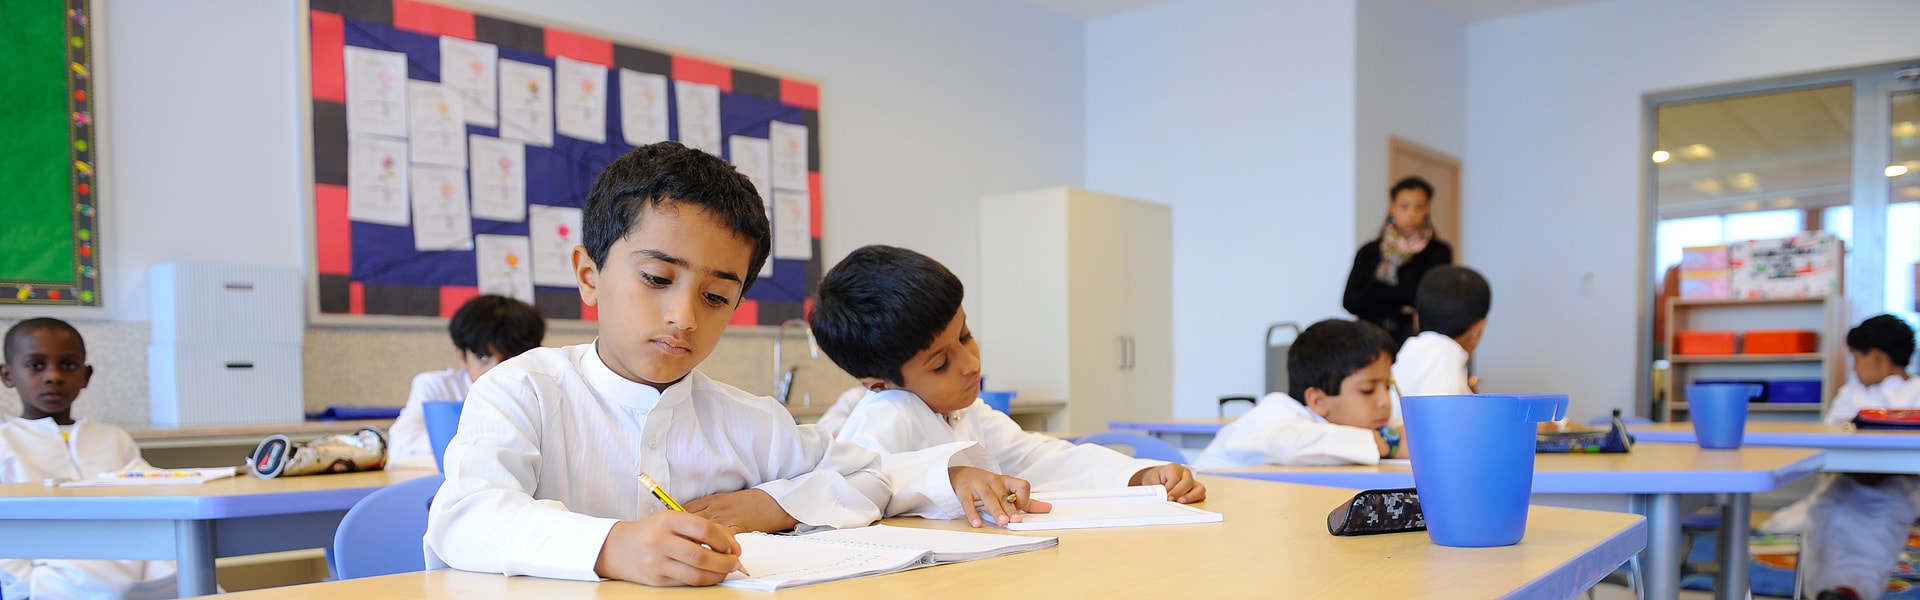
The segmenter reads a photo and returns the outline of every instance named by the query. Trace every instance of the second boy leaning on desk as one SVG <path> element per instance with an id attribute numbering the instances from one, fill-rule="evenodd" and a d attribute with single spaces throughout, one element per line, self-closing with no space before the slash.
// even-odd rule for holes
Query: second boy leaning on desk
<path id="1" fill-rule="evenodd" d="M 910 452 L 958 441 L 977 441 L 992 457 L 986 469 L 1029 480 L 1033 486 L 1049 490 L 1118 488 L 1134 485 L 1165 485 L 1171 501 L 1189 503 L 1204 500 L 1207 491 L 1186 467 L 1161 461 L 1135 459 L 1099 445 L 1078 445 L 1043 434 L 1023 431 L 1009 416 L 991 408 L 978 398 L 981 375 L 980 351 L 962 311 L 963 283 L 938 261 L 912 250 L 873 244 L 857 249 L 825 275 L 811 319 L 815 339 L 829 358 L 871 390 L 848 417 L 837 438 L 884 453 Z M 1029 509 L 1026 491 L 984 487 L 972 491 L 975 500 L 996 505 L 1011 497 L 1021 510 Z M 979 519 L 963 491 L 959 507 L 977 527 Z"/>
<path id="2" fill-rule="evenodd" d="M 1393 340 L 1384 330 L 1368 322 L 1329 319 L 1311 325 L 1298 336 L 1287 352 L 1289 393 L 1270 392 L 1254 409 L 1222 428 L 1193 464 L 1200 471 L 1267 464 L 1313 466 L 1378 463 L 1383 458 L 1408 456 L 1400 424 L 1393 423 L 1389 391 L 1393 361 Z"/>
<path id="3" fill-rule="evenodd" d="M 816 428 L 797 426 L 789 412 L 772 400 L 711 380 L 694 368 L 710 354 L 769 253 L 769 221 L 752 182 L 717 157 L 669 141 L 637 148 L 606 166 L 591 187 L 583 217 L 583 241 L 572 255 L 583 303 L 598 307 L 598 338 L 592 344 L 531 350 L 494 368 L 475 382 L 464 408 L 460 430 L 445 452 L 446 482 L 432 503 L 426 542 L 433 556 L 463 570 L 584 580 L 619 579 L 654 585 L 711 585 L 739 567 L 733 531 L 783 531 L 798 526 L 862 527 L 888 514 L 915 514 L 975 479 L 999 476 L 948 464 L 958 445 L 920 454 L 918 462 L 892 460 L 882 475 L 882 458 L 857 446 L 837 444 Z M 691 512 L 673 512 L 642 496 L 636 479 L 642 471 L 661 481 Z"/>

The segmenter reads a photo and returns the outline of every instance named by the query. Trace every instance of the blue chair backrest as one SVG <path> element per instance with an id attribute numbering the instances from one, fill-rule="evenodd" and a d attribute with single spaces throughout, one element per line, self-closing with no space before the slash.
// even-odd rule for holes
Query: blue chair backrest
<path id="1" fill-rule="evenodd" d="M 1162 460 L 1185 465 L 1186 459 L 1177 448 L 1158 438 L 1131 432 L 1108 431 L 1084 436 L 1074 442 L 1078 444 L 1123 445 L 1131 447 L 1133 457 L 1155 460 Z"/>
<path id="2" fill-rule="evenodd" d="M 422 544 L 426 530 L 429 504 L 444 481 L 443 475 L 435 474 L 393 485 L 376 491 L 357 502 L 345 515 L 336 531 L 333 561 L 334 575 L 341 580 L 424 570 L 426 566 Z"/>

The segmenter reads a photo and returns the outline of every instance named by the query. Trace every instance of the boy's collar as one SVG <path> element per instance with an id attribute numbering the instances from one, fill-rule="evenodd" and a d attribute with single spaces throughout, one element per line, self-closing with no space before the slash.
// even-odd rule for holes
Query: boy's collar
<path id="1" fill-rule="evenodd" d="M 646 384 L 627 379 L 612 371 L 598 356 L 597 340 L 586 347 L 582 361 L 582 371 L 587 384 L 597 396 L 608 402 L 648 412 L 662 406 L 672 406 L 687 399 L 697 379 L 705 377 L 696 369 L 663 391 Z"/>

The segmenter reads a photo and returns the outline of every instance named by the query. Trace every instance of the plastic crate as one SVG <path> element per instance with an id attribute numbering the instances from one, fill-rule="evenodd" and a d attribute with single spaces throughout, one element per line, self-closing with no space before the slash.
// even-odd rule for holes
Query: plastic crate
<path id="1" fill-rule="evenodd" d="M 1706 355 L 1733 354 L 1735 350 L 1735 333 L 1731 331 L 1707 331 L 1683 330 L 1676 334 L 1674 354 L 1691 355 Z"/>
<path id="2" fill-rule="evenodd" d="M 1765 401 L 1775 403 L 1817 403 L 1821 402 L 1822 384 L 1821 380 L 1815 379 L 1788 379 L 1784 380 L 1774 380 L 1766 382 Z"/>
<path id="3" fill-rule="evenodd" d="M 1796 354 L 1817 352 L 1818 333 L 1810 330 L 1754 330 L 1744 333 L 1744 351 L 1749 354 Z"/>

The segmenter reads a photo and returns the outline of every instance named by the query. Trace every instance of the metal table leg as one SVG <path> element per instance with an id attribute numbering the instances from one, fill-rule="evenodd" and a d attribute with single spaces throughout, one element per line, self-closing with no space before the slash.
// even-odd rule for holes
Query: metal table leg
<path id="1" fill-rule="evenodd" d="M 217 590 L 217 575 L 215 567 L 214 527 L 212 521 L 183 520 L 175 522 L 178 591 L 182 598 L 215 594 Z"/>
<path id="2" fill-rule="evenodd" d="M 1721 509 L 1721 526 L 1717 534 L 1717 559 L 1720 565 L 1720 574 L 1715 586 L 1715 598 L 1722 600 L 1744 600 L 1748 595 L 1750 585 L 1749 568 L 1749 551 L 1750 493 L 1728 494 L 1728 499 Z"/>

